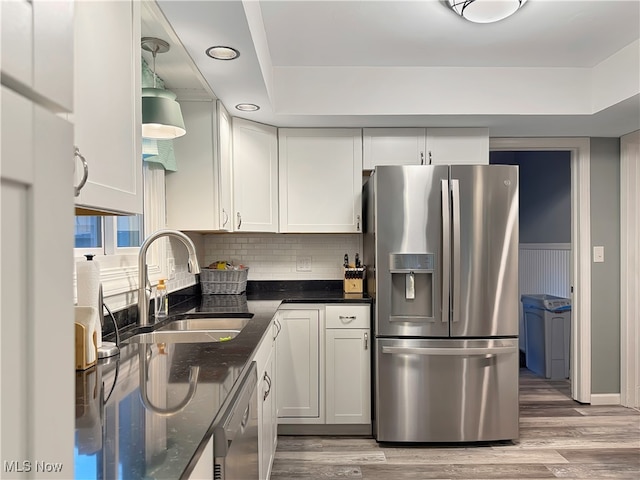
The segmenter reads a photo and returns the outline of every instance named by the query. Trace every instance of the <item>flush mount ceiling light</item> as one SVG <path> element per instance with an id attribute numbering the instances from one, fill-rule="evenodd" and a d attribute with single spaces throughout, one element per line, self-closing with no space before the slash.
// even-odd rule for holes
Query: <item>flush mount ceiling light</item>
<path id="1" fill-rule="evenodd" d="M 525 4 L 527 0 L 446 0 L 446 2 L 452 10 L 462 17 L 469 21 L 476 23 L 490 23 L 499 21 L 508 17 L 513 14 Z"/>
<path id="2" fill-rule="evenodd" d="M 236 104 L 235 108 L 238 110 L 246 112 L 251 112 L 259 110 L 260 108 L 258 105 L 247 103 Z"/>
<path id="3" fill-rule="evenodd" d="M 165 40 L 149 37 L 143 37 L 141 43 L 142 48 L 152 53 L 153 57 L 153 88 L 142 88 L 142 137 L 156 139 L 171 139 L 179 137 L 186 133 L 180 106 L 174 93 L 164 89 L 156 88 L 156 81 L 157 77 L 155 63 L 157 53 L 163 53 L 169 50 L 169 45 Z"/>
<path id="4" fill-rule="evenodd" d="M 206 54 L 210 57 L 219 60 L 232 60 L 236 58 L 240 55 L 239 51 L 231 47 L 225 46 L 214 46 L 206 49 Z"/>

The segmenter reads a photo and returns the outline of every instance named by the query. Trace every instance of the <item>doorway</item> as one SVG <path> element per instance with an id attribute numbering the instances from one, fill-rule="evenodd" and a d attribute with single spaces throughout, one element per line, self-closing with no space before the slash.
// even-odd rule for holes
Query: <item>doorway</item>
<path id="1" fill-rule="evenodd" d="M 546 294 L 571 300 L 570 266 L 571 248 L 571 151 L 492 151 L 490 155 L 490 164 L 517 165 L 519 170 L 519 296 Z M 520 302 L 519 328 L 520 366 L 529 370 L 531 374 L 558 380 L 566 380 L 569 389 L 570 312 L 549 313 L 525 308 Z"/>
<path id="2" fill-rule="evenodd" d="M 572 306 L 570 341 L 570 368 L 571 398 L 583 403 L 590 403 L 591 391 L 591 283 L 590 256 L 590 199 L 589 194 L 590 140 L 586 138 L 491 138 L 490 143 L 490 152 L 566 152 L 569 156 L 571 185 L 570 190 L 570 242 L 569 261 L 570 265 L 569 282 L 569 290 Z"/>

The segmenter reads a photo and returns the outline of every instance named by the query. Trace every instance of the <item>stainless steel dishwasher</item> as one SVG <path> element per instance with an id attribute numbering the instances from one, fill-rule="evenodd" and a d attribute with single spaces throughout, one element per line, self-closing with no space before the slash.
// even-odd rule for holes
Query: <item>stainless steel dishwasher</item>
<path id="1" fill-rule="evenodd" d="M 250 480 L 259 478 L 258 425 L 258 413 L 257 366 L 253 361 L 249 370 L 242 379 L 239 387 L 223 416 L 214 429 L 214 480 Z"/>

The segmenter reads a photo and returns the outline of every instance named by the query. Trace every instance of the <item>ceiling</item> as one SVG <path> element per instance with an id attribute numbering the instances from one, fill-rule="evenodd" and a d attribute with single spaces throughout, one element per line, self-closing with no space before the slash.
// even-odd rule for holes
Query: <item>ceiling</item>
<path id="1" fill-rule="evenodd" d="M 159 0 L 143 6 L 142 36 L 160 36 L 172 43 L 172 51 L 157 58 L 157 72 L 182 99 L 216 95 L 233 115 L 277 126 L 356 127 L 377 126 L 489 126 L 490 136 L 620 136 L 640 128 L 640 3 L 636 0 L 529 0 L 520 11 L 508 19 L 492 24 L 473 24 L 460 18 L 438 0 L 388 1 L 323 1 L 231 0 L 221 1 Z M 240 50 L 240 57 L 232 61 L 217 61 L 205 56 L 205 50 L 212 45 L 228 45 Z M 247 114 L 233 109 L 237 103 L 257 103 L 261 109 Z"/>

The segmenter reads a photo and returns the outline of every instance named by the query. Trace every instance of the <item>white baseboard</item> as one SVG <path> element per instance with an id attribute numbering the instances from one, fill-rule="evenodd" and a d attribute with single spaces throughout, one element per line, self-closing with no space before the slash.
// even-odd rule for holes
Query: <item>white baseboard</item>
<path id="1" fill-rule="evenodd" d="M 612 393 L 610 394 L 591 394 L 591 405 L 621 405 L 621 395 L 618 393 Z"/>

